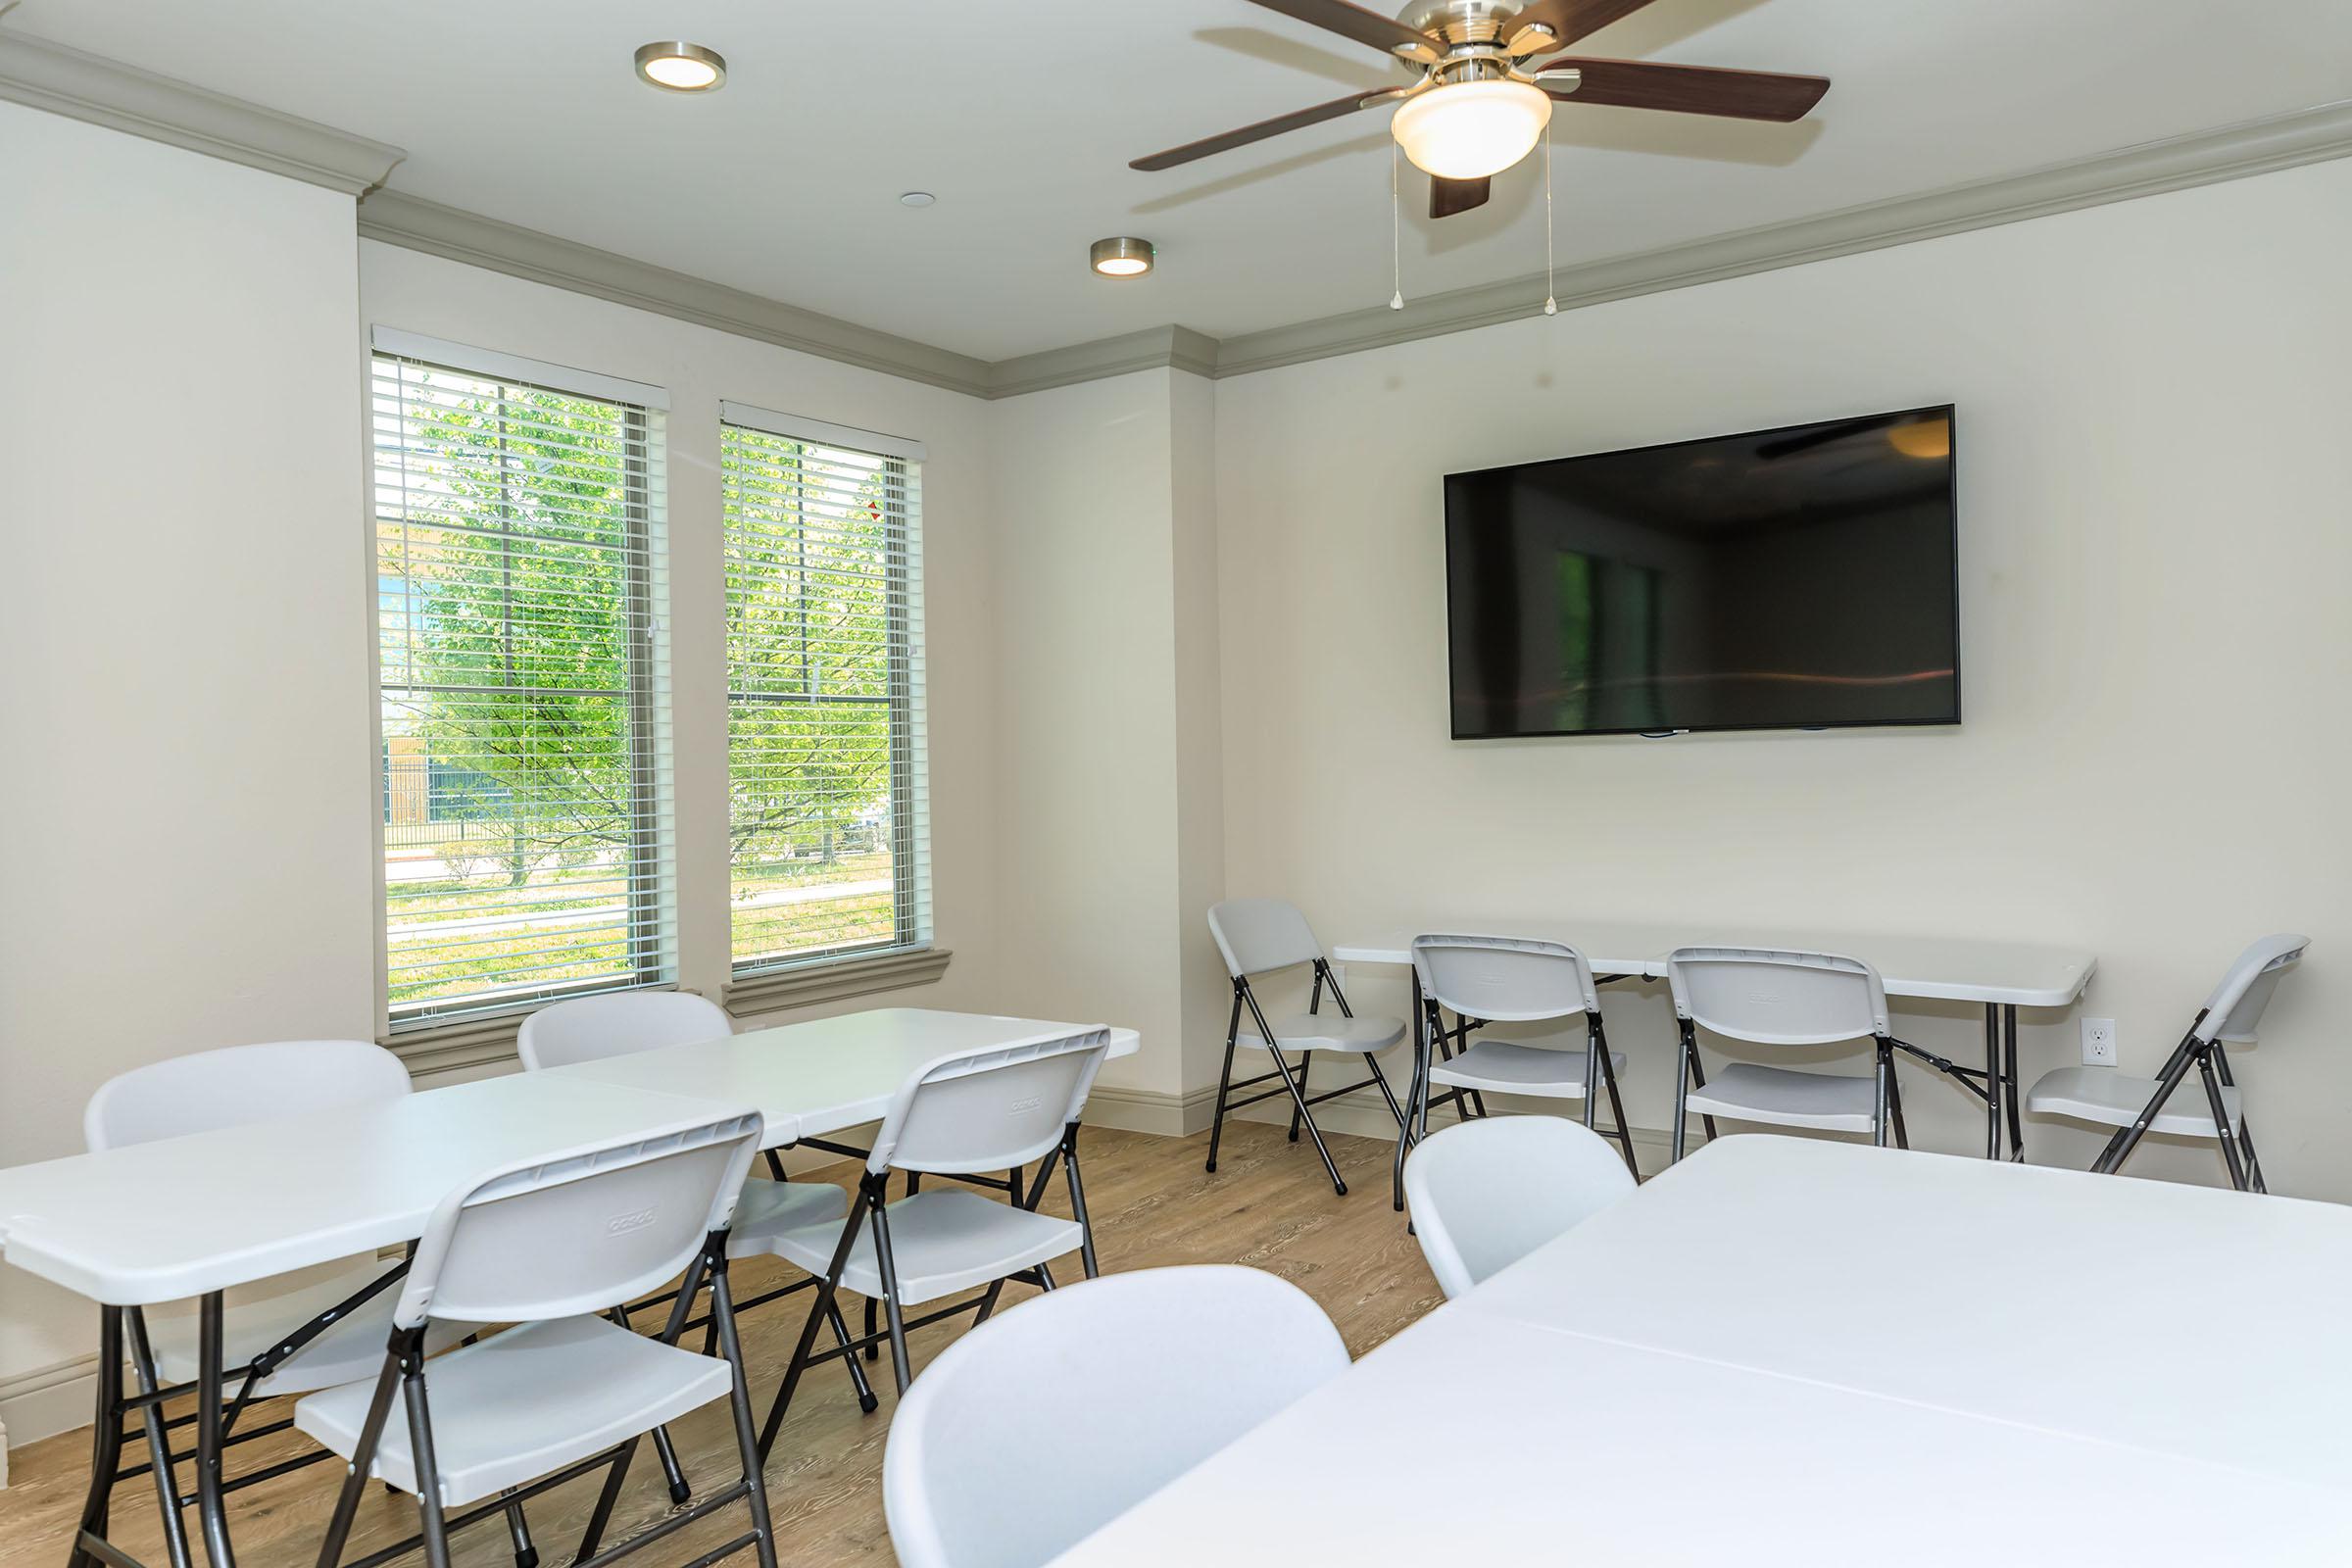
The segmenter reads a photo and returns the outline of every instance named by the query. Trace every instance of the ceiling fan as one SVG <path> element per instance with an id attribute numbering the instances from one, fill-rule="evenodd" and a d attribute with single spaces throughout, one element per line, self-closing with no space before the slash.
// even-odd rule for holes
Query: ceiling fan
<path id="1" fill-rule="evenodd" d="M 1395 55 L 1423 73 L 1417 83 L 1358 93 L 1136 160 L 1132 169 L 1160 171 L 1375 106 L 1396 104 L 1391 131 L 1408 159 L 1433 176 L 1430 216 L 1440 219 L 1476 208 L 1489 200 L 1492 176 L 1515 165 L 1539 144 L 1556 100 L 1778 122 L 1801 120 L 1831 86 L 1821 77 L 1553 54 L 1648 4 L 1651 0 L 1415 0 L 1393 18 L 1343 0 L 1252 0 L 1259 5 Z"/>

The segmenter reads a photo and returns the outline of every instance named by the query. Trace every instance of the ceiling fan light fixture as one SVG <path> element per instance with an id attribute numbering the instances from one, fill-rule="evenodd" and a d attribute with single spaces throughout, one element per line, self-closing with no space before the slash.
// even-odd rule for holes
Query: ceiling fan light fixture
<path id="1" fill-rule="evenodd" d="M 1424 172 L 1445 180 L 1486 178 L 1515 165 L 1534 149 L 1548 123 L 1552 100 L 1539 87 L 1514 79 L 1481 79 L 1441 85 L 1406 99 L 1395 112 L 1391 131 L 1407 159 Z"/>
<path id="2" fill-rule="evenodd" d="M 725 81 L 726 66 L 723 56 L 707 47 L 679 40 L 648 42 L 635 52 L 634 64 L 637 74 L 651 85 L 669 92 L 696 93 L 717 90 Z"/>
<path id="3" fill-rule="evenodd" d="M 1150 241 L 1132 236 L 1120 236 L 1097 240 L 1090 248 L 1089 263 L 1091 270 L 1101 275 L 1116 278 L 1137 277 L 1150 272 L 1155 264 L 1155 248 Z"/>

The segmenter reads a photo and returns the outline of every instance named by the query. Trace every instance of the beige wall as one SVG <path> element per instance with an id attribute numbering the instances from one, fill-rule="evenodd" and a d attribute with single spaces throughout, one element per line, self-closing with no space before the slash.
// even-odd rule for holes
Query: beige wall
<path id="1" fill-rule="evenodd" d="M 233 1040 L 373 1035 L 368 673 L 354 211 L 350 197 L 5 103 L 0 107 L 0 1165 L 78 1152 L 82 1102 L 103 1079 L 133 1065 Z M 0 1269 L 0 1396 L 36 1395 L 89 1343 L 95 1318 L 85 1305 L 14 1270 Z"/>
<path id="2" fill-rule="evenodd" d="M 1228 889 L 1295 897 L 1329 942 L 1354 930 L 1553 911 L 2040 939 L 2085 945 L 2100 956 L 2085 1010 L 2120 1019 L 2124 1067 L 2151 1071 L 2242 943 L 2280 927 L 2318 939 L 2242 1071 L 2275 1190 L 2352 1199 L 2352 1065 L 2335 1023 L 2352 1005 L 2352 822 L 2340 805 L 2352 758 L 2341 710 L 2352 660 L 2343 605 L 2352 566 L 2352 385 L 2342 362 L 2352 331 L 2352 162 L 2337 162 L 1241 377 L 1217 383 Z M 1441 478 L 1447 471 L 1943 401 L 1958 402 L 1965 725 L 1941 730 L 1458 743 L 1447 740 Z M 1615 1044 L 1630 1053 L 1633 1119 L 1663 1127 L 1671 1100 L 1671 1014 L 1655 990 L 1608 1003 Z M 1963 1150 L 1982 1135 L 1958 1092 L 1914 1079 L 1912 1124 L 1930 1146 Z M 1963 1008 L 1906 1013 L 1896 1027 L 1961 1060 L 1982 1059 L 1977 1021 Z M 2025 1074 L 2080 1058 L 2071 1015 L 2028 1014 Z M 2096 1146 L 2089 1133 L 2032 1124 L 2034 1157 L 2081 1163 Z M 2155 1151 L 2135 1168 L 2214 1177 L 2209 1151 Z M 1402 1006 L 1400 975 L 1362 969 L 1353 1000 Z"/>
<path id="3" fill-rule="evenodd" d="M 1130 1106 L 1124 1119 L 1157 1126 L 1200 1081 L 1195 1055 L 1215 962 L 1194 931 L 1221 874 L 1221 784 L 1216 772 L 1217 722 L 1211 387 L 1196 375 L 1154 369 L 994 403 L 999 627 L 1002 989 L 1009 1006 L 1049 1015 L 1118 1022 L 1142 1031 L 1143 1051 L 1104 1069 L 1102 1104 Z"/>

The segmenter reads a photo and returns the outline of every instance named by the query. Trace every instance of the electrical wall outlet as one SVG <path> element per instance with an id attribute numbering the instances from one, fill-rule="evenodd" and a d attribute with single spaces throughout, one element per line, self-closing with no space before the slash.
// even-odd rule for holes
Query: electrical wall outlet
<path id="1" fill-rule="evenodd" d="M 2117 1065 L 2116 1022 L 2110 1018 L 2086 1018 L 2081 1019 L 2082 1056 L 2084 1065 L 2111 1066 Z"/>

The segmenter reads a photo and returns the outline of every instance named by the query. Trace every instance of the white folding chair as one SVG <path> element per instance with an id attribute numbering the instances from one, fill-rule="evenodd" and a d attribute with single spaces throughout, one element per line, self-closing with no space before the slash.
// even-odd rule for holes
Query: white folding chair
<path id="1" fill-rule="evenodd" d="M 523 1020 L 517 1036 L 518 1054 L 526 1071 L 557 1067 L 662 1048 L 728 1038 L 734 1031 L 726 1009 L 707 998 L 683 992 L 612 992 L 566 1001 L 537 1010 Z M 747 1177 L 728 1235 L 732 1256 L 763 1254 L 774 1236 L 808 1225 L 839 1223 L 848 1210 L 847 1193 L 830 1182 L 789 1183 L 777 1150 L 763 1152 L 769 1178 Z M 674 1501 L 683 1503 L 690 1492 L 665 1430 L 656 1432 L 656 1448 Z M 814 1285 L 813 1277 L 806 1277 L 735 1304 L 739 1314 Z M 853 1358 L 847 1363 L 860 1407 L 869 1414 L 879 1406 L 861 1366 Z M 627 1327 L 634 1312 L 667 1305 L 674 1298 L 665 1294 L 615 1307 L 615 1320 Z M 837 1337 L 846 1344 L 850 1335 L 837 1306 L 831 1315 Z M 714 1325 L 705 1324 L 707 1354 Z"/>
<path id="2" fill-rule="evenodd" d="M 1353 1015 L 1304 916 L 1292 905 L 1272 898 L 1223 901 L 1209 909 L 1206 918 L 1235 989 L 1206 1166 L 1213 1174 L 1226 1112 L 1287 1094 L 1294 1104 L 1289 1140 L 1296 1143 L 1304 1126 L 1338 1194 L 1346 1195 L 1346 1185 L 1312 1118 L 1310 1106 L 1365 1087 L 1378 1087 L 1402 1134 L 1407 1124 L 1405 1113 L 1372 1057 L 1404 1039 L 1406 1024 L 1391 1017 Z M 1311 963 L 1313 981 L 1308 1009 L 1269 1022 L 1251 986 L 1252 977 Z M 1357 1056 L 1369 1071 L 1369 1078 L 1313 1096 L 1307 1094 L 1311 1061 L 1316 1053 Z M 1236 1082 L 1230 1078 L 1237 1047 L 1267 1053 L 1275 1071 Z M 1230 1092 L 1278 1080 L 1282 1086 L 1238 1102 L 1228 1102 Z M 1320 1002 L 1326 985 L 1341 1012 L 1338 1019 L 1319 1013 Z M 1295 1078 L 1283 1053 L 1298 1053 L 1299 1060 Z M 1241 1028 L 1245 1006 L 1256 1028 L 1251 1033 Z"/>
<path id="3" fill-rule="evenodd" d="M 1414 938 L 1410 951 L 1427 1016 L 1424 1026 L 1434 1047 L 1425 1079 L 1412 1087 L 1413 1141 L 1425 1136 L 1433 1084 L 1452 1089 L 1458 1114 L 1485 1114 L 1485 1093 L 1581 1102 L 1584 1126 L 1594 1127 L 1597 1094 L 1606 1088 L 1626 1167 L 1638 1181 L 1639 1171 L 1617 1079 L 1626 1057 L 1607 1047 L 1594 977 L 1586 956 L 1570 946 L 1553 942 L 1466 935 L 1425 935 Z M 1559 1050 L 1471 1037 L 1490 1024 L 1560 1021 L 1583 1016 L 1588 1036 L 1583 1050 Z M 1451 1031 L 1443 1024 L 1446 1010 L 1456 1017 Z"/>
<path id="4" fill-rule="evenodd" d="M 2053 1069 L 2035 1082 L 2027 1099 L 2028 1109 L 2112 1126 L 2117 1129 L 2091 1168 L 2098 1173 L 2114 1173 L 2149 1131 L 2215 1141 L 2223 1152 L 2233 1188 L 2268 1192 L 2226 1051 L 2229 1045 L 2254 1045 L 2259 1022 L 2282 975 L 2298 963 L 2311 939 L 2304 935 L 2282 934 L 2262 938 L 2244 951 L 2208 997 L 2157 1078 L 2125 1075 L 2103 1066 Z M 2193 1064 L 2198 1070 L 2206 1095 L 2204 1106 L 2168 1110 L 2167 1103 Z"/>
<path id="5" fill-rule="evenodd" d="M 656 1108 L 634 1138 L 564 1150 L 489 1171 L 450 1193 L 427 1222 L 400 1294 L 379 1375 L 303 1397 L 294 1424 L 351 1463 L 319 1553 L 319 1568 L 337 1568 L 363 1494 L 371 1478 L 417 1497 L 419 1536 L 373 1558 L 422 1546 L 427 1568 L 448 1568 L 450 1532 L 603 1467 L 607 1473 L 574 1561 L 610 1562 L 739 1500 L 747 1503 L 753 1529 L 698 1560 L 707 1563 L 752 1545 L 762 1568 L 774 1568 L 774 1547 L 729 1289 L 725 1231 L 762 1130 L 758 1112 L 664 1121 Z M 717 1399 L 731 1399 L 742 1479 L 600 1555 L 599 1545 L 640 1437 Z M 644 1338 L 609 1321 L 606 1310 L 684 1271 L 709 1278 L 720 1355 L 701 1354 L 673 1344 L 695 1287 L 691 1283 L 663 1339 Z M 516 1326 L 428 1360 L 424 1341 L 435 1321 L 508 1322 Z M 397 1393 L 405 1420 L 389 1420 Z"/>
<path id="6" fill-rule="evenodd" d="M 667 991 L 619 991 L 579 998 L 539 1008 L 523 1018 L 517 1034 L 517 1052 L 525 1070 L 538 1070 L 636 1054 L 645 1050 L 728 1038 L 734 1031 L 725 1008 L 707 998 L 690 993 Z"/>
<path id="7" fill-rule="evenodd" d="M 1063 1036 L 951 1053 L 921 1066 L 902 1084 L 886 1112 L 846 1224 L 808 1226 L 767 1240 L 763 1248 L 820 1278 L 817 1295 L 760 1438 L 760 1451 L 769 1451 L 805 1369 L 822 1360 L 850 1356 L 879 1338 L 874 1334 L 812 1356 L 817 1326 L 843 1287 L 883 1304 L 897 1389 L 904 1394 L 911 1380 L 906 1332 L 976 1308 L 976 1322 L 988 1319 L 1007 1279 L 1054 1289 L 1050 1261 L 1077 1250 L 1089 1279 L 1099 1271 L 1072 1130 L 1108 1047 L 1108 1031 L 1096 1026 Z M 996 1202 L 964 1187 L 922 1189 L 889 1201 L 887 1180 L 892 1169 L 1002 1188 L 1009 1200 Z M 1053 1160 L 1058 1154 L 1075 1217 L 1065 1221 L 1037 1211 Z M 984 1285 L 984 1295 L 907 1321 L 905 1310 Z M 1022 1167 L 1043 1160 L 1035 1185 L 1023 1195 Z"/>
<path id="8" fill-rule="evenodd" d="M 1773 1125 L 1866 1134 L 1883 1147 L 1891 1127 L 1896 1144 L 1908 1148 L 1892 1053 L 1903 1044 L 1892 1037 L 1882 979 L 1870 965 L 1854 958 L 1829 954 L 1721 947 L 1690 947 L 1669 954 L 1668 972 L 1682 1042 L 1671 1157 L 1683 1156 L 1689 1113 L 1699 1111 L 1710 1139 L 1718 1116 Z M 1696 1050 L 1697 1027 L 1724 1038 L 1768 1047 L 1795 1048 L 1871 1040 L 1875 1051 L 1874 1071 L 1867 1078 L 1740 1062 L 1730 1065 L 1709 1085 Z"/>
<path id="9" fill-rule="evenodd" d="M 1442 1130 L 1414 1149 L 1404 1172 L 1413 1232 L 1442 1290 L 1449 1300 L 1636 1190 L 1636 1178 L 1597 1133 L 1548 1114 L 1478 1119 Z"/>
<path id="10" fill-rule="evenodd" d="M 1110 1276 L 1026 1302 L 947 1348 L 899 1404 L 886 1448 L 883 1493 L 892 1545 L 903 1568 L 1030 1568 L 1048 1561 L 1164 1484 L 1348 1368 L 1347 1348 L 1323 1311 L 1298 1288 L 1258 1269 L 1212 1265 L 1150 1269 Z"/>
<path id="11" fill-rule="evenodd" d="M 393 1054 L 365 1040 L 301 1040 L 227 1047 L 170 1058 L 119 1075 L 101 1086 L 84 1108 L 84 1144 L 93 1152 L 356 1105 L 398 1101 L 412 1092 L 409 1071 Z M 232 1393 L 222 1416 L 225 1446 L 236 1446 L 280 1429 L 275 1425 L 236 1430 L 251 1401 L 332 1387 L 368 1372 L 377 1359 L 403 1269 L 365 1259 L 306 1282 L 268 1281 L 226 1304 L 221 1314 L 221 1358 Z M 115 1397 L 102 1397 L 97 1419 L 119 1428 L 136 1410 L 149 1454 L 147 1463 L 93 1480 L 93 1491 L 143 1475 L 153 1476 L 170 1562 L 189 1561 L 176 1465 L 194 1456 L 172 1451 L 164 1401 L 191 1394 L 199 1373 L 198 1315 L 187 1302 L 161 1309 L 102 1307 L 101 1392 L 111 1383 Z M 517 1560 L 525 1568 L 537 1562 L 519 1509 L 511 1517 Z M 229 1490 L 330 1456 L 321 1450 L 224 1485 Z M 137 1386 L 135 1396 L 122 1396 L 118 1370 L 127 1361 Z M 457 1342 L 466 1327 L 437 1329 L 433 1349 Z M 176 1195 L 158 1192 L 155 1202 L 172 1203 Z"/>

